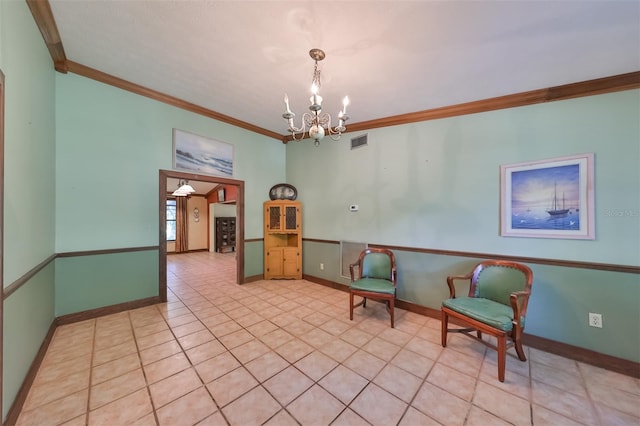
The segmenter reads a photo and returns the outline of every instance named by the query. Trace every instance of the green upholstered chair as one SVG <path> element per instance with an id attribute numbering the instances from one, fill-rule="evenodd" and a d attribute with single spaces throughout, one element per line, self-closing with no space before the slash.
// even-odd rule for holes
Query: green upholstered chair
<path id="1" fill-rule="evenodd" d="M 360 253 L 358 261 L 350 265 L 350 269 L 351 283 L 349 288 L 350 298 L 350 319 L 353 320 L 353 308 L 362 305 L 365 309 L 367 298 L 384 301 L 391 318 L 391 327 L 394 328 L 394 305 L 396 285 L 396 268 L 395 257 L 392 251 L 386 249 L 368 248 Z M 363 300 L 354 305 L 354 296 L 362 296 Z M 357 276 L 354 270 L 358 269 Z"/>
<path id="2" fill-rule="evenodd" d="M 520 361 L 527 361 L 523 350 L 521 340 L 525 324 L 525 319 L 533 278 L 532 270 L 525 265 L 516 262 L 497 260 L 489 260 L 480 263 L 467 275 L 446 277 L 451 297 L 443 301 L 441 310 L 442 318 L 442 346 L 446 348 L 448 332 L 463 333 L 498 351 L 498 380 L 504 382 L 507 349 L 514 347 Z M 456 297 L 455 280 L 468 280 L 470 284 L 468 297 Z M 482 339 L 482 332 L 497 338 L 497 347 Z M 449 317 L 454 318 L 454 322 L 467 328 L 448 328 Z M 476 331 L 476 337 L 469 333 Z"/>

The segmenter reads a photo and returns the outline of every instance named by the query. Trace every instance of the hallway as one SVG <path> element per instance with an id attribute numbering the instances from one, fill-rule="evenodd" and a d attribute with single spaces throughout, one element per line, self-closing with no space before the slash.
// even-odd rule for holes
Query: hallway
<path id="1" fill-rule="evenodd" d="M 169 303 L 146 307 L 58 328 L 19 418 L 18 425 L 264 425 L 500 425 L 631 425 L 640 423 L 640 380 L 526 347 L 527 363 L 508 355 L 506 381 L 498 383 L 495 352 L 461 336 L 451 335 L 447 349 L 440 346 L 440 321 L 397 309 L 395 330 L 390 328 L 384 305 L 376 303 L 355 310 L 354 321 L 349 321 L 348 293 L 305 281 L 262 281 L 236 286 L 234 254 L 198 252 L 167 257 Z"/>

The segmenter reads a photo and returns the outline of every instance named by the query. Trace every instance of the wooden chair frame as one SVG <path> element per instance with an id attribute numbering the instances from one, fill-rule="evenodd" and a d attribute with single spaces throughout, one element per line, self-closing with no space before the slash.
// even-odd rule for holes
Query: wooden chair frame
<path id="1" fill-rule="evenodd" d="M 397 271 L 395 257 L 391 250 L 379 248 L 367 248 L 361 252 L 357 261 L 349 265 L 351 283 L 362 277 L 362 264 L 367 254 L 374 253 L 383 253 L 389 256 L 391 264 L 390 281 L 394 288 L 394 294 L 379 293 L 353 289 L 349 288 L 350 304 L 350 320 L 353 320 L 353 309 L 361 305 L 366 309 L 366 304 L 367 298 L 384 301 L 387 311 L 390 315 L 391 324 L 391 328 L 395 328 L 394 327 L 395 288 L 397 284 Z M 354 305 L 354 296 L 363 296 L 363 300 Z M 357 279 L 354 269 L 358 268 Z"/>
<path id="2" fill-rule="evenodd" d="M 498 369 L 498 380 L 504 383 L 506 362 L 506 351 L 514 346 L 518 357 L 522 361 L 527 361 L 522 346 L 521 340 L 524 328 L 522 321 L 526 314 L 533 278 L 533 273 L 530 268 L 525 265 L 516 262 L 500 260 L 489 260 L 478 263 L 472 272 L 466 275 L 446 277 L 451 298 L 456 298 L 454 280 L 470 280 L 469 297 L 474 297 L 479 275 L 485 268 L 495 266 L 514 268 L 519 270 L 525 275 L 525 290 L 511 293 L 509 300 L 513 313 L 512 330 L 507 332 L 500 330 L 457 312 L 442 306 L 441 310 L 442 346 L 446 348 L 448 332 L 461 333 L 497 351 Z M 466 328 L 447 328 L 450 316 L 460 323 L 467 326 Z M 482 339 L 482 332 L 497 338 L 497 346 Z M 469 334 L 475 331 L 477 336 Z"/>

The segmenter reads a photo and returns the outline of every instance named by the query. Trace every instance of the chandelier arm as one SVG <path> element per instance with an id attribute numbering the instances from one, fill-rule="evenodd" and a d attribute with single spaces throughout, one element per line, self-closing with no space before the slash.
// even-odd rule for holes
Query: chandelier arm
<path id="1" fill-rule="evenodd" d="M 305 112 L 302 116 L 303 125 L 303 129 L 305 125 L 309 127 L 312 127 L 316 122 L 317 113 L 312 113 Z"/>
<path id="2" fill-rule="evenodd" d="M 304 131 L 305 129 L 304 122 L 301 127 L 297 128 L 293 125 L 293 121 L 292 120 L 289 124 L 289 126 L 288 130 L 293 133 L 305 132 Z"/>
<path id="3" fill-rule="evenodd" d="M 330 129 L 331 125 L 331 118 L 330 114 L 326 113 L 319 113 L 318 116 L 318 125 Z"/>
<path id="4" fill-rule="evenodd" d="M 331 118 L 330 114 L 326 113 L 324 113 L 320 119 L 320 124 L 324 127 L 326 128 L 328 134 L 330 135 L 341 134 L 341 132 L 337 128 L 333 128 L 331 124 Z M 338 139 L 333 139 L 336 140 Z"/>
<path id="5" fill-rule="evenodd" d="M 341 138 L 342 132 L 336 128 L 332 128 L 329 122 L 329 126 L 327 128 L 327 133 L 330 138 L 335 141 L 337 141 Z M 333 136 L 336 135 L 338 136 Z"/>
<path id="6" fill-rule="evenodd" d="M 301 131 L 303 132 L 291 132 L 293 140 L 297 142 L 302 140 L 304 139 L 305 131 Z M 298 137 L 296 137 L 296 134 L 300 136 Z"/>
<path id="7" fill-rule="evenodd" d="M 291 133 L 293 140 L 298 141 L 303 140 L 304 136 L 306 130 L 304 124 L 299 128 L 294 127 L 292 122 L 290 123 L 288 131 Z M 301 135 L 297 138 L 296 135 Z"/>

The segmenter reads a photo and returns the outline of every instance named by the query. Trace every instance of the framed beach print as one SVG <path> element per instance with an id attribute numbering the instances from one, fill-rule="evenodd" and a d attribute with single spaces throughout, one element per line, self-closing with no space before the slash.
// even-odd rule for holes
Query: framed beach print
<path id="1" fill-rule="evenodd" d="M 228 177 L 233 177 L 234 155 L 234 147 L 233 145 L 177 129 L 173 129 L 173 168 L 200 173 Z"/>
<path id="2" fill-rule="evenodd" d="M 579 155 L 501 166 L 501 235 L 519 237 L 578 239 L 595 239 L 594 218 L 594 189 L 593 152 Z"/>

